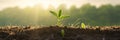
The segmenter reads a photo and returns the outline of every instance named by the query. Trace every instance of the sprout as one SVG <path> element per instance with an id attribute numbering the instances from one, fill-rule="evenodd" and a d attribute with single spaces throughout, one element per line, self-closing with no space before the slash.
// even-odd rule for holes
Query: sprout
<path id="1" fill-rule="evenodd" d="M 66 15 L 64 15 L 66 16 L 62 15 L 62 10 L 58 10 L 60 11 L 57 13 L 53 11 L 50 11 L 50 13 L 57 17 L 57 24 L 59 27 L 62 23 L 60 22 L 66 18 L 71 17 Z"/>
<path id="2" fill-rule="evenodd" d="M 81 28 L 85 29 L 86 27 L 84 23 L 81 23 Z"/>

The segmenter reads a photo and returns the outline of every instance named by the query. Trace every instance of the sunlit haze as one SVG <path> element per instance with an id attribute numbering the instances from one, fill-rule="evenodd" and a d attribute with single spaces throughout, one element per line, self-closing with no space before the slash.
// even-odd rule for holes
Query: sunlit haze
<path id="1" fill-rule="evenodd" d="M 75 6 L 80 7 L 82 4 L 89 3 L 93 5 L 100 6 L 102 4 L 112 4 L 113 5 L 120 4 L 120 0 L 0 0 L 0 10 L 5 9 L 3 8 L 10 7 L 19 6 L 21 8 L 25 8 L 23 7 L 30 6 L 31 7 L 37 4 L 41 4 L 45 10 L 46 9 L 47 9 L 49 5 L 53 5 L 56 9 L 60 4 L 66 4 L 67 9 L 68 8 L 72 5 L 77 5 Z"/>

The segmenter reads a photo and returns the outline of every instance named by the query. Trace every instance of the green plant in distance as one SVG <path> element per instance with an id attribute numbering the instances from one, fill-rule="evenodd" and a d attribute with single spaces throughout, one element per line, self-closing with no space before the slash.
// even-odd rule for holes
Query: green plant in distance
<path id="1" fill-rule="evenodd" d="M 57 16 L 57 24 L 58 26 L 62 25 L 62 22 L 60 22 L 66 18 L 71 17 L 68 15 L 62 15 L 62 10 L 57 11 L 59 12 L 51 11 L 49 12 L 54 15 L 56 18 Z"/>

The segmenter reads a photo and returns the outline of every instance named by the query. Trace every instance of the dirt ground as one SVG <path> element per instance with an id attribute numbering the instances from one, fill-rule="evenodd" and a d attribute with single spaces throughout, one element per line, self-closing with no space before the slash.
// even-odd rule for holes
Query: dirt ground
<path id="1" fill-rule="evenodd" d="M 6 27 L 1 27 L 0 30 L 0 40 L 120 40 L 120 27 L 119 26 L 117 27 L 118 26 L 111 27 L 107 26 L 109 27 L 93 27 L 84 29 L 80 28 L 65 27 L 51 26 L 49 27 L 36 28 L 28 27 L 10 27 L 12 28 Z M 64 37 L 62 37 L 61 33 L 61 29 L 64 29 L 65 33 Z"/>

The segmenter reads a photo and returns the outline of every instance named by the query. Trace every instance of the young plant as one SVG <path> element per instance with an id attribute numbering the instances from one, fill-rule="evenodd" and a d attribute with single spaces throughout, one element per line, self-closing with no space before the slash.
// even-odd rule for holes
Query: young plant
<path id="1" fill-rule="evenodd" d="M 84 23 L 81 23 L 81 28 L 85 29 L 86 27 Z"/>
<path id="2" fill-rule="evenodd" d="M 65 19 L 66 18 L 71 17 L 69 16 L 65 15 L 67 16 L 62 15 L 62 10 L 58 10 L 60 11 L 57 13 L 54 11 L 50 11 L 50 13 L 57 17 L 57 25 L 59 26 L 63 23 L 61 21 Z"/>

